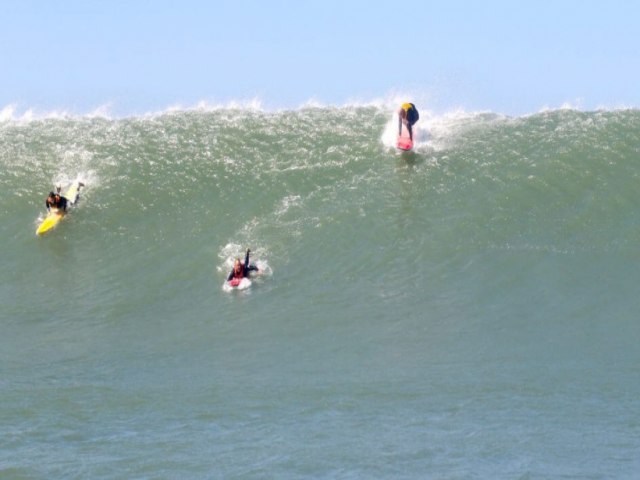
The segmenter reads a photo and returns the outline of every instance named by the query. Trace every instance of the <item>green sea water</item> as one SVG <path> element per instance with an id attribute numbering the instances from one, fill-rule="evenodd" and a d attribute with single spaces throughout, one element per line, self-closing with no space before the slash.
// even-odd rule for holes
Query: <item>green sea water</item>
<path id="1" fill-rule="evenodd" d="M 633 110 L 596 111 L 554 110 L 516 118 L 489 113 L 421 114 L 415 152 L 400 155 L 393 147 L 396 124 L 391 109 L 380 106 L 306 108 L 272 112 L 248 108 L 179 111 L 131 118 L 75 117 L 10 120 L 0 123 L 2 279 L 0 286 L 0 479 L 103 478 L 408 478 L 634 478 L 640 470 L 640 275 L 638 271 L 640 227 L 640 112 Z M 86 184 L 80 200 L 56 229 L 41 238 L 35 235 L 48 191 L 80 176 Z M 263 272 L 246 291 L 225 292 L 222 286 L 234 258 L 249 248 Z"/>

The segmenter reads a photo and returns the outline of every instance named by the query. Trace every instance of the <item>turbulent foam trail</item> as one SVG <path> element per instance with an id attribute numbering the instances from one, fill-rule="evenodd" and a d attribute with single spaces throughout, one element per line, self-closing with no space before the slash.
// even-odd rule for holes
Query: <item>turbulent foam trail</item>
<path id="1" fill-rule="evenodd" d="M 392 147 L 397 121 L 390 108 L 371 105 L 344 108 L 307 106 L 293 111 L 267 112 L 257 108 L 202 109 L 120 119 L 99 116 L 12 120 L 12 112 L 0 114 L 0 187 L 5 194 L 0 217 L 3 244 L 3 281 L 0 285 L 2 384 L 7 387 L 0 411 L 0 470 L 21 457 L 19 477 L 67 477 L 77 475 L 76 458 L 83 457 L 87 477 L 105 477 L 113 458 L 134 477 L 155 475 L 138 461 L 142 458 L 177 477 L 196 477 L 212 470 L 211 458 L 227 458 L 215 466 L 223 477 L 243 476 L 250 469 L 276 477 L 335 476 L 335 471 L 394 479 L 401 470 L 411 478 L 453 470 L 487 477 L 520 475 L 532 456 L 548 462 L 528 470 L 532 476 L 613 476 L 637 470 L 638 433 L 628 412 L 638 411 L 640 394 L 635 378 L 639 275 L 635 266 L 640 211 L 637 207 L 640 112 L 633 110 L 585 112 L 558 109 L 515 119 L 491 113 L 435 114 L 422 108 L 414 153 L 400 154 Z M 81 200 L 54 231 L 39 239 L 33 233 L 49 189 L 79 176 L 86 181 Z M 221 289 L 233 259 L 247 249 L 267 273 L 239 296 Z M 36 436 L 31 432 L 34 412 L 45 412 Z M 60 434 L 60 427 L 82 432 L 81 440 Z M 347 457 L 376 471 L 355 471 Z M 602 451 L 598 462 L 579 453 Z M 90 418 L 90 432 L 78 418 Z M 166 444 L 183 446 L 167 453 Z M 605 429 L 609 445 L 599 442 Z M 318 439 L 312 446 L 299 439 Z"/>

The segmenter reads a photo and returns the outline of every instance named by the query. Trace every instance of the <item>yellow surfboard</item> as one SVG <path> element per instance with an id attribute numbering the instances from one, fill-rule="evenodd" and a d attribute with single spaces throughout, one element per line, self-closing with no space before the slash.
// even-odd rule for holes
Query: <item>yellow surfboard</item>
<path id="1" fill-rule="evenodd" d="M 52 209 L 51 210 L 36 230 L 36 235 L 42 235 L 55 227 L 65 215 L 64 210 Z M 76 179 L 63 195 L 68 200 L 68 205 L 72 205 L 77 201 L 79 194 L 80 182 Z"/>
<path id="2" fill-rule="evenodd" d="M 55 227 L 64 216 L 64 212 L 57 209 L 51 209 L 51 210 L 39 226 L 36 231 L 36 235 L 41 235 L 45 233 Z"/>

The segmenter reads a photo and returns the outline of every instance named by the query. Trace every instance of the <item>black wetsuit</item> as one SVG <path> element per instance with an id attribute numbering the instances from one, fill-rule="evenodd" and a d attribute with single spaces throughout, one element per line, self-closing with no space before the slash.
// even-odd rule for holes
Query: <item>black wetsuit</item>
<path id="1" fill-rule="evenodd" d="M 406 117 L 407 129 L 409 132 L 410 137 L 413 141 L 413 131 L 412 127 L 419 119 L 419 113 L 417 109 L 413 103 L 410 103 L 410 108 L 406 110 Z M 399 118 L 399 134 L 401 133 L 402 123 L 402 118 Z"/>
<path id="2" fill-rule="evenodd" d="M 414 104 L 410 103 L 411 107 L 407 111 L 407 121 L 408 125 L 413 126 L 419 119 L 419 113 L 417 109 Z"/>
<path id="3" fill-rule="evenodd" d="M 63 209 L 61 210 L 66 211 L 67 207 L 68 200 L 64 197 L 60 195 L 58 201 L 55 201 L 55 197 L 52 198 L 54 198 L 54 203 L 50 204 L 48 200 L 48 199 L 53 197 L 49 197 L 48 196 L 46 203 L 46 207 L 49 211 L 52 208 Z"/>
<path id="4" fill-rule="evenodd" d="M 250 252 L 248 251 L 247 250 L 244 263 L 242 264 L 243 270 L 242 274 L 243 278 L 245 277 L 249 277 L 250 272 L 253 271 L 259 271 L 258 267 L 254 265 L 250 265 L 249 260 Z M 231 281 L 234 277 L 234 271 L 232 268 L 232 270 L 228 276 L 227 281 Z"/>

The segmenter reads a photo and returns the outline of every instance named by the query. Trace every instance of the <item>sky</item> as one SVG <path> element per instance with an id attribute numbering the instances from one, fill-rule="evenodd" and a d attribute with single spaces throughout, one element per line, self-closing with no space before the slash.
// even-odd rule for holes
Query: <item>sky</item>
<path id="1" fill-rule="evenodd" d="M 533 1 L 493 0 L 476 1 L 282 0 L 124 0 L 0 0 L 0 67 L 0 109 L 84 112 L 105 108 L 122 115 L 141 114 L 178 106 L 189 108 L 202 102 L 213 105 L 257 100 L 266 108 L 294 108 L 312 102 L 330 106 L 402 98 L 434 111 L 463 110 L 519 115 L 569 105 L 584 110 L 640 106 L 640 36 L 638 32 L 640 2 L 617 0 L 600 1 L 540 0 Z"/>

